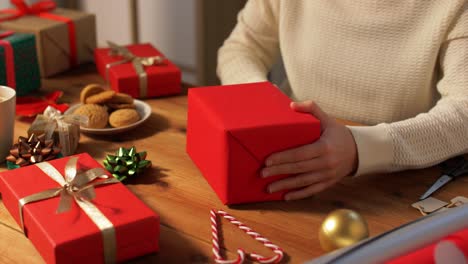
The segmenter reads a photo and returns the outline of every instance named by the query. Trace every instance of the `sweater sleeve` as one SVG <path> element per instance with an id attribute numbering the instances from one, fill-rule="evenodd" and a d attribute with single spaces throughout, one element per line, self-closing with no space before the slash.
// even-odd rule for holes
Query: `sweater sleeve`
<path id="1" fill-rule="evenodd" d="M 218 59 L 217 74 L 223 84 L 229 84 L 253 82 L 263 81 L 267 80 L 267 73 L 276 60 L 279 53 L 278 26 L 279 0 L 249 0 L 238 15 L 238 21 L 236 26 L 228 38 L 218 52 Z"/>
<path id="2" fill-rule="evenodd" d="M 445 41 L 441 47 L 439 55 L 439 66 L 441 77 L 437 84 L 437 89 L 441 97 L 437 103 L 429 112 L 420 114 L 413 118 L 389 124 L 381 124 L 369 127 L 349 127 L 355 139 L 358 151 L 359 166 L 356 175 L 427 167 L 436 164 L 456 155 L 468 152 L 468 11 L 466 7 L 450 30 Z"/>

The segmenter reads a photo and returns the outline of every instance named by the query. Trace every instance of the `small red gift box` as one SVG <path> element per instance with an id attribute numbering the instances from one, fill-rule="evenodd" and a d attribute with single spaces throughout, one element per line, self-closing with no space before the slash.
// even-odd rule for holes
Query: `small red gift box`
<path id="1" fill-rule="evenodd" d="M 159 224 L 159 217 L 149 208 L 145 205 L 122 184 L 118 182 L 95 187 L 95 198 L 89 201 L 95 209 L 91 209 L 92 220 L 89 211 L 84 209 L 73 197 L 70 210 L 62 213 L 57 213 L 60 196 L 27 204 L 23 208 L 24 231 L 47 263 L 103 263 L 112 259 L 122 261 L 156 251 L 158 250 Z M 87 154 L 81 154 L 51 161 L 47 165 L 53 167 L 39 167 L 42 163 L 0 173 L 0 188 L 5 206 L 17 222 L 21 225 L 21 220 L 19 206 L 19 200 L 27 196 L 55 188 L 60 187 L 60 184 L 51 178 L 54 168 L 62 175 L 67 175 L 64 170 L 69 168 L 70 159 L 78 157 L 76 167 L 79 171 L 94 168 L 103 168 Z M 116 236 L 109 242 L 109 234 Z M 76 177 L 84 176 L 79 173 Z M 103 181 L 97 178 L 96 182 Z M 109 248 L 109 244 L 115 246 Z"/>
<path id="2" fill-rule="evenodd" d="M 139 44 L 123 47 L 114 44 L 116 48 L 101 48 L 95 49 L 95 60 L 98 71 L 110 84 L 111 88 L 115 91 L 128 94 L 135 98 L 147 98 L 177 94 L 181 93 L 181 72 L 179 68 L 171 62 L 164 58 L 163 54 L 150 44 Z M 163 61 L 154 60 L 151 66 L 142 65 L 140 62 L 145 58 L 157 57 L 158 55 Z M 137 58 L 137 62 L 131 59 L 132 56 Z M 134 64 L 139 62 L 140 67 Z"/>
<path id="3" fill-rule="evenodd" d="M 259 172 L 264 165 L 264 161 L 270 154 L 314 142 L 320 135 L 320 121 L 308 114 L 298 113 L 290 109 L 290 99 L 280 92 L 278 88 L 267 82 L 236 85 L 207 87 L 189 89 L 188 97 L 187 152 L 224 204 L 230 204 L 283 199 L 284 191 L 271 194 L 266 193 L 266 186 L 273 181 L 286 177 L 288 175 L 280 175 L 264 179 L 260 177 Z"/>

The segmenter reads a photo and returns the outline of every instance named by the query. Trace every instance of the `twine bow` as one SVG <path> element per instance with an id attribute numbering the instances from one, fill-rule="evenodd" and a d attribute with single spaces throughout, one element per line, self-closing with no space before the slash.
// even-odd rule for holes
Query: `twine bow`
<path id="1" fill-rule="evenodd" d="M 77 167 L 77 157 L 70 158 L 65 167 L 65 177 L 54 167 L 50 163 L 46 162 L 39 163 L 35 165 L 41 169 L 48 176 L 55 181 L 59 183 L 60 187 L 49 189 L 27 196 L 19 200 L 19 211 L 21 227 L 24 230 L 23 208 L 26 204 L 52 198 L 60 195 L 59 205 L 56 212 L 61 213 L 69 211 L 74 200 L 80 207 L 100 229 L 103 237 L 104 249 L 104 254 L 106 263 L 114 263 L 116 249 L 115 230 L 113 224 L 106 217 L 91 201 L 96 197 L 95 188 L 100 185 L 106 185 L 120 182 L 117 179 L 111 178 L 101 181 L 92 182 L 98 178 L 108 178 L 103 168 L 96 168 L 90 169 L 84 172 L 78 172 Z"/>
<path id="2" fill-rule="evenodd" d="M 125 47 L 116 44 L 108 40 L 107 42 L 110 48 L 110 54 L 113 56 L 122 56 L 123 60 L 107 64 L 106 67 L 106 78 L 109 82 L 109 69 L 113 66 L 129 62 L 131 62 L 139 78 L 139 85 L 140 97 L 147 97 L 147 74 L 144 68 L 144 66 L 162 65 L 165 60 L 165 58 L 161 56 L 139 57 L 132 53 Z"/>

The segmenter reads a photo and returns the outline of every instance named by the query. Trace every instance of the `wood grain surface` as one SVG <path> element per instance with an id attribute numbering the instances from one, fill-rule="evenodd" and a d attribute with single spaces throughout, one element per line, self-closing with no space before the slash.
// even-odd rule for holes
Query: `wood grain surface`
<path id="1" fill-rule="evenodd" d="M 142 176 L 128 183 L 127 187 L 156 212 L 161 216 L 160 252 L 135 259 L 129 263 L 212 263 L 209 209 L 216 208 L 225 210 L 284 249 L 287 255 L 283 263 L 301 263 L 324 254 L 318 242 L 318 231 L 321 223 L 328 213 L 335 209 L 342 208 L 354 209 L 363 215 L 368 223 L 371 235 L 373 236 L 420 217 L 420 213 L 410 206 L 439 176 L 440 170 L 436 168 L 381 175 L 374 175 L 345 179 L 334 187 L 308 199 L 290 202 L 273 202 L 257 203 L 227 207 L 223 205 L 185 152 L 187 100 L 186 95 L 146 100 L 152 107 L 151 118 L 137 129 L 120 135 L 100 136 L 82 134 L 78 152 L 88 152 L 98 161 L 103 160 L 106 154 L 115 152 L 120 146 L 127 147 L 136 146 L 138 150 L 147 150 L 149 159 L 153 161 L 153 168 Z M 42 258 L 29 241 L 21 232 L 19 227 L 0 202 L 0 263 L 43 263 Z M 42 93 L 58 89 L 64 91 L 63 102 L 72 103 L 77 102 L 80 89 L 87 84 L 104 82 L 92 66 L 86 66 L 43 82 Z M 234 257 L 237 248 L 241 246 L 248 251 L 255 251 L 267 255 L 271 252 L 223 219 L 222 226 L 222 246 L 228 257 Z M 449 184 L 434 196 L 445 201 L 459 195 L 468 195 L 468 177 L 463 177 L 455 182 Z M 15 124 L 15 138 L 25 134 L 32 121 L 31 119 L 18 117 Z M 5 165 L 1 164 L 0 171 L 5 169 Z"/>

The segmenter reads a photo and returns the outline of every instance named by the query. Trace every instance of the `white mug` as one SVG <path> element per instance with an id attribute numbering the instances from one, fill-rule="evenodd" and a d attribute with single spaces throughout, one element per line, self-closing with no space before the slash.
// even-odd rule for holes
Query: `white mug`
<path id="1" fill-rule="evenodd" d="M 15 110 L 16 104 L 16 94 L 15 90 L 9 87 L 4 86 L 0 86 L 0 163 L 3 163 L 8 155 L 13 142 L 14 128 L 14 124 L 16 112 Z"/>

